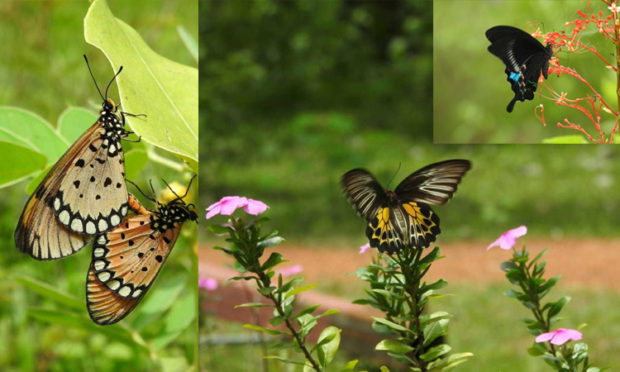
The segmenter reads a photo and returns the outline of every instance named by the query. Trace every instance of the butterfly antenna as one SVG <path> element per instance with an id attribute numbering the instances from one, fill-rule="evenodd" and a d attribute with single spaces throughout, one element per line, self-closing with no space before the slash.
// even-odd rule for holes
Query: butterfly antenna
<path id="1" fill-rule="evenodd" d="M 388 186 L 387 188 L 389 189 L 391 183 L 396 176 L 400 170 L 401 168 L 402 162 L 399 162 L 399 165 L 397 169 L 392 176 L 389 182 L 388 181 Z"/>
<path id="2" fill-rule="evenodd" d="M 90 75 L 93 80 L 98 92 L 103 100 L 107 100 L 106 99 L 102 94 L 96 80 L 92 71 L 86 55 L 84 54 L 83 56 L 87 65 Z M 106 91 L 106 98 L 107 96 L 107 89 Z"/>
<path id="3" fill-rule="evenodd" d="M 191 185 L 196 176 L 195 174 L 191 179 L 189 183 L 183 196 L 179 196 L 167 182 L 162 178 L 162 180 L 173 194 L 178 198 L 174 200 L 181 200 L 187 196 L 189 192 Z"/>
<path id="4" fill-rule="evenodd" d="M 113 77 L 108 84 L 105 91 L 105 99 L 103 100 L 107 99 L 108 95 L 107 96 L 109 88 L 116 78 L 120 73 L 123 69 L 123 65 L 122 67 L 121 65 L 118 71 Z"/>
<path id="5" fill-rule="evenodd" d="M 143 192 L 137 184 L 132 181 L 128 179 L 126 181 L 133 185 L 143 196 L 149 200 L 153 201 L 153 202 L 157 203 L 157 202 L 154 198 L 147 195 Z M 149 181 L 150 183 L 150 180 Z M 152 185 L 151 186 L 152 188 Z"/>

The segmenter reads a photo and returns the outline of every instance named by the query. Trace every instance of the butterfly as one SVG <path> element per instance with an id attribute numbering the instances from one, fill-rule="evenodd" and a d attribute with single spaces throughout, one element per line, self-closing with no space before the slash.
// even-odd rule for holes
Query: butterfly
<path id="1" fill-rule="evenodd" d="M 361 217 L 367 221 L 366 235 L 369 240 L 370 246 L 376 248 L 381 252 L 392 254 L 405 247 L 409 247 L 415 249 L 428 247 L 440 232 L 439 223 L 439 218 L 428 205 L 441 205 L 447 202 L 455 192 L 462 177 L 471 167 L 471 162 L 467 160 L 454 159 L 431 164 L 422 168 L 409 175 L 398 185 L 394 191 L 384 190 L 374 176 L 365 169 L 353 169 L 342 176 L 341 185 L 345 195 Z"/>
<path id="2" fill-rule="evenodd" d="M 545 79 L 548 77 L 549 61 L 552 56 L 552 47 L 549 42 L 545 47 L 536 39 L 526 32 L 514 27 L 508 26 L 496 26 L 486 30 L 486 36 L 491 43 L 487 50 L 503 61 L 506 66 L 505 73 L 515 95 L 506 108 L 508 112 L 512 112 L 516 101 L 532 100 L 536 91 L 539 78 L 542 72 Z"/>
<path id="3" fill-rule="evenodd" d="M 99 117 L 95 123 L 64 153 L 40 183 L 27 202 L 18 222 L 14 237 L 17 248 L 39 260 L 57 259 L 73 254 L 87 244 L 88 236 L 104 232 L 119 225 L 128 211 L 128 194 L 125 181 L 124 157 L 121 141 L 132 132 L 124 129 L 125 115 L 133 115 L 122 112 L 118 115 L 118 108 L 108 96 L 108 89 L 122 70 L 122 66 L 107 85 L 104 96 L 96 83 L 86 56 L 84 56 L 91 76 L 103 101 Z"/>
<path id="4" fill-rule="evenodd" d="M 129 204 L 134 214 L 126 216 L 119 226 L 105 233 L 97 235 L 94 240 L 91 264 L 88 272 L 86 286 L 87 306 L 90 317 L 96 324 L 107 325 L 118 322 L 132 311 L 148 291 L 175 244 L 184 222 L 188 220 L 197 221 L 197 215 L 192 204 L 186 204 L 183 200 L 190 188 L 192 180 L 184 196 L 179 196 L 168 186 L 176 198 L 166 204 L 159 203 L 154 197 L 149 199 L 156 203 L 157 210 L 151 211 L 142 206 L 133 195 L 129 195 Z"/>

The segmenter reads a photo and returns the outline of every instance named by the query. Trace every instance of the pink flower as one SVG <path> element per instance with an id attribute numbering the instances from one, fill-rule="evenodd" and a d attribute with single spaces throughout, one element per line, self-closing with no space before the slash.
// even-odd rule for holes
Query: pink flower
<path id="1" fill-rule="evenodd" d="M 536 343 L 549 342 L 555 345 L 561 345 L 565 343 L 570 340 L 575 340 L 573 341 L 581 340 L 582 335 L 578 330 L 560 328 L 556 330 L 538 335 L 535 339 Z"/>
<path id="2" fill-rule="evenodd" d="M 211 278 L 203 277 L 199 277 L 198 284 L 199 288 L 201 288 L 208 291 L 212 291 L 218 288 L 218 283 L 215 279 Z"/>
<path id="3" fill-rule="evenodd" d="M 359 254 L 362 254 L 369 250 L 371 248 L 369 243 L 365 243 L 367 244 L 360 246 L 359 250 Z"/>
<path id="4" fill-rule="evenodd" d="M 244 211 L 249 214 L 254 215 L 258 215 L 263 213 L 268 207 L 266 204 L 261 201 L 257 200 L 249 199 L 248 197 L 247 202 L 247 203 L 244 207 Z"/>
<path id="5" fill-rule="evenodd" d="M 206 220 L 218 214 L 231 216 L 237 208 L 244 208 L 244 211 L 249 214 L 256 215 L 262 214 L 268 207 L 266 204 L 260 201 L 239 196 L 225 196 L 217 202 L 212 204 L 206 209 L 207 211 Z"/>
<path id="6" fill-rule="evenodd" d="M 286 276 L 295 275 L 300 273 L 304 270 L 302 265 L 292 265 L 294 266 L 289 266 L 276 271 L 277 274 L 281 274 L 282 276 Z"/>
<path id="7" fill-rule="evenodd" d="M 526 234 L 527 232 L 527 227 L 523 225 L 516 228 L 509 230 L 505 232 L 496 240 L 487 247 L 487 250 L 491 249 L 492 247 L 497 246 L 502 249 L 507 250 L 511 249 L 516 243 L 516 239 Z"/>

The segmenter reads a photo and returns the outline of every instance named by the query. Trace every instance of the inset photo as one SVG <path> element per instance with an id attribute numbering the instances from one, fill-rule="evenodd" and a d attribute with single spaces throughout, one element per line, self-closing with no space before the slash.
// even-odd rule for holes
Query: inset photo
<path id="1" fill-rule="evenodd" d="M 619 73 L 615 55 L 620 27 L 617 23 L 619 10 L 606 1 L 552 1 L 521 0 L 515 1 L 476 0 L 461 1 L 456 6 L 455 1 L 439 0 L 434 2 L 433 141 L 437 144 L 476 144 L 491 143 L 540 144 L 577 144 L 616 143 L 619 129 L 618 123 L 620 98 L 617 92 L 620 87 Z"/>

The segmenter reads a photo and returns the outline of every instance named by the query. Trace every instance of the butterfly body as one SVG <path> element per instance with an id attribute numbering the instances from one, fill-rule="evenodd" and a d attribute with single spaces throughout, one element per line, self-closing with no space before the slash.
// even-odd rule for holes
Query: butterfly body
<path id="1" fill-rule="evenodd" d="M 129 204 L 135 214 L 127 216 L 118 227 L 95 237 L 92 259 L 87 278 L 87 307 L 92 320 L 103 325 L 116 323 L 132 311 L 143 297 L 155 279 L 177 240 L 184 222 L 188 220 L 197 221 L 197 214 L 180 199 L 175 200 L 165 205 L 158 203 L 157 211 L 151 211 L 141 206 L 134 197 L 130 195 Z"/>
<path id="2" fill-rule="evenodd" d="M 537 40 L 526 32 L 514 27 L 508 26 L 496 26 L 486 30 L 486 36 L 491 43 L 487 50 L 502 60 L 506 67 L 505 72 L 507 76 L 507 81 L 511 84 L 511 88 L 514 93 L 514 97 L 507 106 L 507 111 L 512 112 L 516 101 L 533 100 L 541 73 L 545 79 L 548 77 L 549 61 L 553 53 L 551 43 L 544 46 Z"/>
<path id="3" fill-rule="evenodd" d="M 394 191 L 383 189 L 371 173 L 363 169 L 354 169 L 344 174 L 341 181 L 344 193 L 356 210 L 368 223 L 366 230 L 366 235 L 371 246 L 382 252 L 394 253 L 406 246 L 415 249 L 428 247 L 436 238 L 441 231 L 439 225 L 439 218 L 429 205 L 441 205 L 451 198 L 465 172 L 470 169 L 471 163 L 466 160 L 455 159 L 429 165 L 411 174 L 400 183 Z"/>

